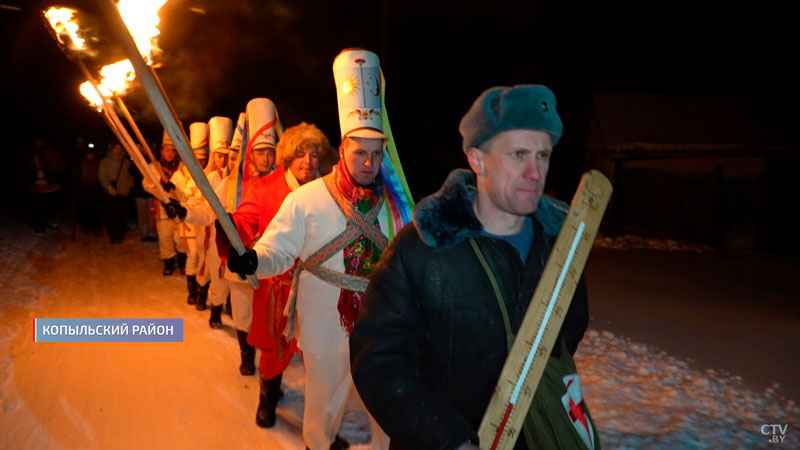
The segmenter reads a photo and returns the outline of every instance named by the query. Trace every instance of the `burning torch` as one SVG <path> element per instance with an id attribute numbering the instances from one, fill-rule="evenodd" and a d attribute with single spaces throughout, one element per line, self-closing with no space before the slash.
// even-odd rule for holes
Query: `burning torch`
<path id="1" fill-rule="evenodd" d="M 238 254 L 242 255 L 246 249 L 224 207 L 215 193 L 188 144 L 188 140 L 174 110 L 155 73 L 142 56 L 121 15 L 116 3 L 112 0 L 98 0 L 98 4 L 104 11 L 116 32 L 125 52 L 132 63 L 138 78 L 145 90 L 162 125 L 171 139 L 194 181 L 216 215 L 230 242 Z M 247 277 L 250 284 L 254 289 L 258 289 L 258 279 L 252 275 Z"/>

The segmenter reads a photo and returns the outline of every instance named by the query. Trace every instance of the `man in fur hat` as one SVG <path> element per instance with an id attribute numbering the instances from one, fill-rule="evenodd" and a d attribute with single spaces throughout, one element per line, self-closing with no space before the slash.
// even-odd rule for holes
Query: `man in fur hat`
<path id="1" fill-rule="evenodd" d="M 454 170 L 439 191 L 417 203 L 413 223 L 400 231 L 373 274 L 361 313 L 350 340 L 353 379 L 366 405 L 392 439 L 393 449 L 438 448 L 487 449 L 492 442 L 479 442 L 477 431 L 509 351 L 509 336 L 516 335 L 568 210 L 567 204 L 542 195 L 552 153 L 563 131 L 553 93 L 541 84 L 490 88 L 477 99 L 460 123 L 463 145 L 471 170 Z M 589 323 L 585 283 L 581 279 L 535 395 L 516 449 L 553 448 L 599 448 L 596 431 L 582 398 L 579 378 L 572 357 Z M 490 276 L 496 278 L 500 293 L 495 293 Z M 486 271 L 480 262 L 481 256 L 489 263 Z"/>

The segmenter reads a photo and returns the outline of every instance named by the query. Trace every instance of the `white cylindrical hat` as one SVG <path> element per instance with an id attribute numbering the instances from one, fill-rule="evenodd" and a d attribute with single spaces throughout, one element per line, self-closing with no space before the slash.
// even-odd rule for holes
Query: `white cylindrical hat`
<path id="1" fill-rule="evenodd" d="M 169 146 L 174 148 L 174 144 L 165 129 L 163 132 L 161 147 L 165 147 Z"/>
<path id="2" fill-rule="evenodd" d="M 194 122 L 190 124 L 190 143 L 192 150 L 197 158 L 199 159 L 208 157 L 208 125 L 204 122 Z"/>
<path id="3" fill-rule="evenodd" d="M 231 119 L 226 117 L 216 116 L 210 119 L 208 124 L 209 130 L 210 151 L 227 154 L 228 150 L 231 145 L 231 141 L 233 130 L 233 123 Z"/>
<path id="4" fill-rule="evenodd" d="M 236 126 L 233 133 L 233 137 L 231 143 L 231 149 L 234 149 L 241 152 L 243 138 L 242 140 L 242 136 L 245 131 L 246 119 L 246 114 L 242 112 L 239 116 Z"/>
<path id="5" fill-rule="evenodd" d="M 375 53 L 362 49 L 345 49 L 334 60 L 333 67 L 338 103 L 341 138 L 356 137 L 380 139 L 388 138 L 383 134 L 382 118 L 381 79 L 379 58 Z"/>
<path id="6" fill-rule="evenodd" d="M 275 148 L 278 140 L 277 131 L 277 117 L 275 105 L 272 101 L 266 98 L 254 98 L 248 102 L 246 110 L 247 114 L 247 125 L 250 145 L 252 149 L 267 147 Z"/>
<path id="7" fill-rule="evenodd" d="M 162 144 L 162 148 L 166 146 L 170 146 L 174 148 L 174 144 L 168 134 L 166 130 L 163 131 L 162 141 L 161 146 Z M 183 129 L 183 123 L 181 120 L 179 123 L 180 128 Z"/>

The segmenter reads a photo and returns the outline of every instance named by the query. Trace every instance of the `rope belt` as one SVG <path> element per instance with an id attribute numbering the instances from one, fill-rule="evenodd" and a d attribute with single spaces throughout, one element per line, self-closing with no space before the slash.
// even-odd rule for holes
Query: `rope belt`
<path id="1" fill-rule="evenodd" d="M 368 278 L 346 274 L 322 267 L 323 263 L 352 243 L 356 239 L 363 234 L 382 250 L 388 245 L 388 238 L 372 224 L 384 205 L 384 197 L 366 214 L 362 213 L 343 196 L 336 186 L 332 174 L 328 174 L 322 179 L 329 193 L 347 220 L 346 228 L 330 241 L 311 255 L 304 261 L 298 259 L 287 304 L 284 313 L 288 319 L 284 334 L 289 342 L 294 336 L 295 328 L 297 293 L 298 289 L 300 274 L 307 270 L 320 279 L 338 288 L 359 292 L 364 292 L 369 282 Z"/>

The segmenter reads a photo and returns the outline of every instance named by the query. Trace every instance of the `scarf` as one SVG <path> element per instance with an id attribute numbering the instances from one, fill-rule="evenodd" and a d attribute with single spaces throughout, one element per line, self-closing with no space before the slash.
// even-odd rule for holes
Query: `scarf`
<path id="1" fill-rule="evenodd" d="M 177 170 L 180 163 L 180 159 L 176 156 L 172 161 L 168 162 L 162 157 L 159 160 L 160 164 L 166 175 L 169 180 L 176 170 Z"/>
<path id="2" fill-rule="evenodd" d="M 363 213 L 367 213 L 380 199 L 383 194 L 382 180 L 380 174 L 371 185 L 366 187 L 357 186 L 346 168 L 344 161 L 340 160 L 334 168 L 334 181 L 339 192 Z M 362 234 L 343 249 L 345 273 L 349 275 L 367 277 L 371 274 L 381 255 L 381 250 L 370 240 Z M 340 322 L 349 337 L 357 318 L 365 293 L 342 289 L 340 295 L 337 307 L 340 315 Z M 378 218 L 376 217 L 374 224 L 376 228 L 380 230 Z"/>

